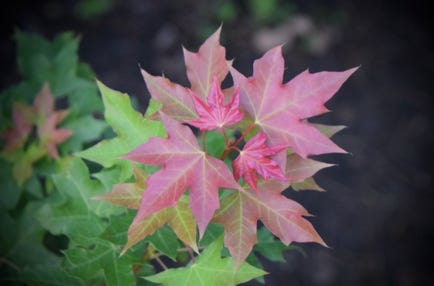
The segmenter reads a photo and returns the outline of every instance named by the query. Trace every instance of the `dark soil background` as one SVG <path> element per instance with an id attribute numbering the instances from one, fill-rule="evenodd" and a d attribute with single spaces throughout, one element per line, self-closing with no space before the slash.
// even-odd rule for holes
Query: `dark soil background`
<path id="1" fill-rule="evenodd" d="M 138 64 L 153 74 L 164 73 L 175 82 L 186 84 L 181 45 L 193 51 L 224 20 L 222 42 L 226 47 L 230 58 L 236 57 L 234 67 L 250 74 L 252 61 L 260 56 L 268 47 L 285 42 L 286 78 L 290 78 L 308 67 L 311 71 L 342 70 L 361 65 L 359 69 L 327 105 L 334 112 L 321 116 L 318 121 L 330 124 L 342 124 L 349 127 L 333 139 L 353 155 L 326 156 L 321 159 L 340 165 L 320 172 L 316 177 L 320 185 L 326 189 L 327 193 L 307 192 L 289 194 L 317 216 L 311 220 L 330 248 L 312 244 L 301 245 L 307 256 L 295 251 L 285 253 L 286 263 L 264 263 L 269 274 L 265 277 L 266 285 L 428 285 L 433 279 L 434 240 L 433 143 L 434 49 L 429 20 L 432 10 L 423 1 L 304 1 L 300 0 L 278 1 L 281 5 L 269 19 L 262 19 L 253 13 L 248 1 L 167 1 L 142 1 L 138 0 L 114 1 L 107 12 L 85 20 L 76 14 L 77 1 L 15 1 L 1 6 L 2 36 L 0 40 L 1 89 L 19 80 L 15 66 L 14 28 L 36 32 L 50 38 L 63 30 L 72 30 L 81 36 L 80 58 L 91 65 L 100 80 L 112 88 L 134 95 L 144 108 L 149 95 L 139 72 Z M 235 11 L 225 13 L 221 6 L 223 2 L 230 2 Z M 255 281 L 245 285 L 259 285 Z"/>

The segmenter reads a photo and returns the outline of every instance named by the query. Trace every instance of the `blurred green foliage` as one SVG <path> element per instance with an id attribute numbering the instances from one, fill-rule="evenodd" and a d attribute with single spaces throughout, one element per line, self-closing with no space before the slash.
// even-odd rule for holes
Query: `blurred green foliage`
<path id="1" fill-rule="evenodd" d="M 289 0 L 243 0 L 239 1 L 233 0 L 220 0 L 218 3 L 215 15 L 218 21 L 226 23 L 231 23 L 240 18 L 247 16 L 252 18 L 253 22 L 259 25 L 273 25 L 278 24 L 285 20 L 296 11 L 296 4 Z"/>
<path id="2" fill-rule="evenodd" d="M 102 15 L 110 11 L 112 8 L 114 4 L 114 0 L 80 0 L 76 5 L 75 10 L 76 14 L 81 18 L 86 19 L 91 19 Z"/>

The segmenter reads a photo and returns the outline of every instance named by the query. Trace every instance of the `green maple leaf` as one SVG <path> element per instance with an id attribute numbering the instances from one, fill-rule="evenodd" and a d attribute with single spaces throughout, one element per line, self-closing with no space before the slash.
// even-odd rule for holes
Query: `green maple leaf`
<path id="1" fill-rule="evenodd" d="M 120 250 L 120 246 L 102 238 L 95 238 L 83 237 L 78 240 L 73 242 L 71 246 L 64 252 L 66 259 L 63 266 L 69 274 L 79 278 L 87 285 L 100 285 L 101 280 L 105 281 L 105 285 L 112 286 L 129 286 L 134 284 L 136 280 L 132 271 L 134 264 L 139 262 L 136 257 L 125 255 L 119 258 Z"/>
<path id="2" fill-rule="evenodd" d="M 0 209 L 5 209 L 9 210 L 14 208 L 18 202 L 21 194 L 21 188 L 19 188 L 17 183 L 13 177 L 12 166 L 2 159 L 0 159 L 0 188 L 2 191 L 2 199 L 0 199 Z"/>
<path id="3" fill-rule="evenodd" d="M 84 283 L 77 278 L 69 275 L 62 269 L 60 264 L 58 265 L 37 265 L 33 267 L 25 267 L 22 271 L 20 275 L 20 280 L 28 285 L 51 286 L 58 286 L 62 285 L 75 286 L 84 286 Z"/>
<path id="4" fill-rule="evenodd" d="M 70 153 L 77 152 L 83 149 L 83 144 L 86 143 L 91 142 L 100 138 L 107 127 L 107 124 L 102 120 L 95 119 L 92 115 L 86 115 L 78 117 L 74 114 L 71 114 L 70 118 L 66 121 L 63 127 L 72 131 L 73 135 L 64 143 L 60 147 L 64 153 Z"/>
<path id="5" fill-rule="evenodd" d="M 282 254 L 283 250 L 287 248 L 282 242 L 277 240 L 264 226 L 257 231 L 258 240 L 253 249 L 271 261 L 278 262 L 284 262 L 285 260 Z"/>
<path id="6" fill-rule="evenodd" d="M 94 198 L 95 199 L 107 202 L 111 204 L 116 205 L 122 206 L 126 208 L 139 210 L 142 194 L 146 187 L 145 185 L 146 179 L 148 175 L 144 170 L 136 166 L 138 165 L 133 165 L 133 171 L 135 182 L 131 183 L 124 183 L 114 184 L 110 192 L 101 195 Z M 116 177 L 116 167 L 111 172 L 105 171 L 112 177 Z M 101 172 L 95 175 L 103 180 L 104 180 L 104 173 Z"/>
<path id="7" fill-rule="evenodd" d="M 86 166 L 82 160 L 78 158 L 66 158 L 61 163 L 62 170 L 53 176 L 54 185 L 58 189 L 48 199 L 47 203 L 42 206 L 37 215 L 39 220 L 44 227 L 54 234 L 66 234 L 68 237 L 87 236 L 91 237 L 100 235 L 106 228 L 106 223 L 98 216 L 105 216 L 118 213 L 124 211 L 120 208 L 89 199 L 105 192 L 104 186 L 99 182 L 89 178 L 89 172 Z"/>
<path id="8" fill-rule="evenodd" d="M 26 205 L 22 213 L 15 219 L 11 217 L 8 213 L 0 211 L 0 256 L 9 263 L 2 265 L 0 273 L 3 279 L 7 280 L 20 281 L 28 285 L 83 285 L 76 279 L 70 276 L 61 269 L 61 257 L 51 252 L 44 246 L 43 242 L 46 231 L 41 226 L 35 218 L 34 214 L 41 206 L 41 202 L 33 202 Z M 14 271 L 8 271 L 8 267 Z M 20 269 L 18 273 L 15 268 Z"/>
<path id="9" fill-rule="evenodd" d="M 84 151 L 77 153 L 78 156 L 98 163 L 107 168 L 117 164 L 122 164 L 119 157 L 127 153 L 139 145 L 147 141 L 150 136 L 165 136 L 162 123 L 148 119 L 138 112 L 133 109 L 129 97 L 125 94 L 113 90 L 98 82 L 98 85 L 102 96 L 105 109 L 104 117 L 117 135 L 117 137 L 103 141 L 92 147 Z"/>
<path id="10" fill-rule="evenodd" d="M 75 88 L 76 82 L 76 77 L 78 61 L 78 49 L 79 39 L 74 37 L 72 33 L 64 33 L 60 34 L 51 42 L 35 34 L 31 34 L 18 32 L 15 36 L 17 42 L 18 64 L 19 71 L 23 75 L 25 79 L 39 86 L 43 83 L 48 80 L 56 96 L 61 96 L 69 92 Z"/>
<path id="11" fill-rule="evenodd" d="M 196 223 L 192 213 L 189 208 L 188 203 L 188 198 L 184 195 L 174 207 L 167 207 L 149 216 L 133 222 L 128 231 L 128 241 L 124 248 L 123 253 L 132 246 L 162 227 L 167 223 L 181 240 L 198 253 L 198 249 L 196 243 Z M 163 252 L 173 259 L 176 255 L 178 244 L 174 234 L 163 229 L 160 229 L 165 233 L 157 232 L 150 240 L 156 248 Z M 164 244 L 168 244 L 167 248 Z"/>
<path id="12" fill-rule="evenodd" d="M 254 267 L 246 263 L 241 264 L 241 265 L 235 273 L 234 270 L 234 262 L 232 258 L 221 258 L 221 252 L 224 238 L 220 237 L 207 247 L 200 255 L 196 262 L 186 267 L 175 269 L 170 269 L 158 274 L 146 277 L 144 278 L 152 282 L 159 283 L 165 286 L 219 286 L 223 285 L 227 286 L 236 285 L 266 274 L 263 270 Z"/>
<path id="13" fill-rule="evenodd" d="M 163 209 L 151 216 L 133 223 L 128 230 L 128 240 L 122 253 L 126 252 L 129 248 L 146 238 L 158 250 L 174 260 L 176 259 L 177 251 L 180 246 L 177 236 L 188 245 L 198 252 L 196 241 L 196 223 L 192 214 L 188 206 L 188 198 L 184 195 L 176 206 Z M 135 165 L 133 165 L 133 171 L 136 182 L 115 184 L 111 191 L 102 195 L 95 197 L 96 199 L 127 208 L 138 210 L 142 194 L 146 188 L 145 182 L 147 177 L 147 173 Z M 173 230 L 164 225 L 167 223 Z"/>

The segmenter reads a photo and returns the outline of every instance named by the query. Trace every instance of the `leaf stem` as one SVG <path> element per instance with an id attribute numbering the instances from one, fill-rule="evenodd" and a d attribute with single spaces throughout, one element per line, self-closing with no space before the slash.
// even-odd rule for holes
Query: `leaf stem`
<path id="1" fill-rule="evenodd" d="M 205 133 L 207 132 L 203 131 L 201 133 L 202 147 L 202 149 L 205 153 L 206 151 L 206 142 Z"/>
<path id="2" fill-rule="evenodd" d="M 165 270 L 169 269 L 168 268 L 164 263 L 159 257 L 160 255 L 158 255 L 158 254 L 154 256 L 155 259 L 161 267 Z"/>
<path id="3" fill-rule="evenodd" d="M 182 248 L 178 248 L 177 251 L 180 252 L 188 252 L 190 248 L 186 246 L 187 247 Z M 201 247 L 198 247 L 199 250 L 203 250 L 205 248 Z"/>
<path id="4" fill-rule="evenodd" d="M 237 145 L 241 143 L 244 139 L 251 131 L 255 126 L 255 124 L 253 121 L 246 129 L 242 134 L 235 142 L 229 143 L 227 141 L 226 146 L 226 148 L 220 157 L 220 160 L 225 160 L 225 158 L 229 155 L 232 150 L 236 150 L 240 151 L 237 147 Z M 225 136 L 225 140 L 226 142 L 226 138 Z"/>
<path id="5" fill-rule="evenodd" d="M 244 140 L 244 139 L 251 131 L 255 126 L 255 124 L 253 121 L 246 129 L 242 134 L 232 145 L 232 146 L 236 146 Z"/>
<path id="6" fill-rule="evenodd" d="M 188 253 L 190 257 L 192 262 L 195 263 L 195 257 L 193 252 L 191 248 L 191 246 L 190 248 L 187 244 L 186 247 Z"/>
<path id="7" fill-rule="evenodd" d="M 229 147 L 230 143 L 227 135 L 224 129 L 223 128 L 223 133 L 225 142 L 225 146 L 228 147 Z"/>

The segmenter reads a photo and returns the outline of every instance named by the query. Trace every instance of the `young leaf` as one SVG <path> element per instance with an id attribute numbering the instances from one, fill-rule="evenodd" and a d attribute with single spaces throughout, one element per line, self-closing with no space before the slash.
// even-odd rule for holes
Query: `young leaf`
<path id="1" fill-rule="evenodd" d="M 240 152 L 238 156 L 233 162 L 234 177 L 237 181 L 242 176 L 244 180 L 253 190 L 257 191 L 257 180 L 256 173 L 260 174 L 264 179 L 275 178 L 283 181 L 287 180 L 284 174 L 276 162 L 269 157 L 287 148 L 283 145 L 270 147 L 266 146 L 266 136 L 262 131 L 248 141 Z"/>
<path id="2" fill-rule="evenodd" d="M 41 144 L 52 158 L 58 159 L 59 157 L 57 149 L 57 144 L 62 143 L 72 135 L 72 131 L 67 129 L 57 129 L 56 126 L 63 121 L 67 114 L 67 111 L 63 110 L 59 111 L 54 111 L 54 99 L 49 87 L 48 84 L 45 84 L 34 99 L 33 106 L 29 106 L 24 104 L 15 104 L 13 108 L 13 122 L 15 126 L 7 132 L 6 137 L 8 141 L 5 147 L 5 151 L 10 151 L 22 147 L 30 134 L 32 125 L 33 124 L 37 126 L 37 133 L 40 140 Z"/>
<path id="3" fill-rule="evenodd" d="M 165 286 L 219 286 L 223 285 L 228 286 L 233 286 L 266 274 L 263 270 L 254 267 L 244 262 L 235 273 L 234 268 L 234 262 L 232 258 L 224 258 L 222 259 L 220 255 L 222 247 L 222 238 L 220 237 L 207 247 L 200 255 L 196 262 L 189 266 L 176 269 L 170 269 L 156 275 L 145 277 L 149 281 L 157 283 L 160 283 Z"/>
<path id="4" fill-rule="evenodd" d="M 239 94 L 238 89 L 234 91 L 228 104 L 224 105 L 224 96 L 219 84 L 217 77 L 214 77 L 208 98 L 208 105 L 200 98 L 196 94 L 192 93 L 192 96 L 196 111 L 200 118 L 186 121 L 188 123 L 202 130 L 210 130 L 217 129 L 221 130 L 223 127 L 235 124 L 241 120 L 243 116 L 239 109 Z"/>
<path id="5" fill-rule="evenodd" d="M 118 136 L 116 138 L 105 140 L 90 148 L 77 154 L 78 156 L 98 163 L 106 167 L 110 167 L 117 163 L 120 156 L 130 151 L 139 145 L 147 141 L 150 136 L 164 136 L 164 131 L 160 122 L 150 120 L 145 118 L 139 113 L 132 108 L 130 101 L 127 95 L 113 90 L 98 82 L 98 84 L 103 100 L 105 108 L 104 116 L 106 120 Z"/>
<path id="6" fill-rule="evenodd" d="M 72 131 L 67 129 L 57 129 L 56 125 L 63 120 L 64 115 L 59 116 L 60 113 L 52 113 L 49 117 L 45 118 L 44 123 L 39 125 L 37 131 L 38 131 L 38 135 L 43 145 L 47 152 L 52 158 L 56 159 L 60 158 L 57 149 L 57 145 L 63 142 L 67 139 L 72 135 Z"/>
<path id="7" fill-rule="evenodd" d="M 33 106 L 35 110 L 37 130 L 38 136 L 42 144 L 50 156 L 55 159 L 59 159 L 57 148 L 57 144 L 62 143 L 72 135 L 72 131 L 67 129 L 57 129 L 56 126 L 64 120 L 67 115 L 67 111 L 63 110 L 59 111 L 54 111 L 54 98 L 48 84 L 44 84 L 41 90 L 35 98 Z"/>
<path id="8" fill-rule="evenodd" d="M 185 49 L 184 50 L 184 56 L 187 73 L 187 76 L 191 84 L 191 90 L 197 95 L 204 100 L 209 96 L 214 75 L 218 83 L 222 82 L 228 73 L 230 64 L 226 60 L 225 56 L 226 56 L 225 48 L 219 44 L 221 28 L 220 28 L 202 44 L 197 53 L 191 52 Z"/>
<path id="9" fill-rule="evenodd" d="M 147 188 L 143 195 L 140 208 L 136 217 L 134 223 L 166 207 L 175 205 L 180 197 L 188 188 L 190 192 L 190 208 L 199 226 L 200 236 L 202 236 L 215 211 L 219 207 L 218 188 L 238 189 L 239 187 L 227 166 L 221 161 L 208 155 L 200 149 L 193 133 L 189 128 L 161 113 L 161 117 L 168 134 L 168 138 L 152 138 L 146 143 L 138 147 L 123 157 L 126 159 L 152 165 L 164 165 L 161 169 L 149 177 L 147 181 Z"/>
<path id="10" fill-rule="evenodd" d="M 252 77 L 246 78 L 232 67 L 231 71 L 234 81 L 241 89 L 241 106 L 253 117 L 255 122 L 267 136 L 271 145 L 287 145 L 295 152 L 302 157 L 312 154 L 337 153 L 344 153 L 345 151 L 339 147 L 315 128 L 302 120 L 313 116 L 319 115 L 327 111 L 324 105 L 337 91 L 346 80 L 357 68 L 352 69 L 342 72 L 321 72 L 312 74 L 307 71 L 300 74 L 286 84 L 282 84 L 284 67 L 284 62 L 280 46 L 269 51 L 261 58 L 254 63 L 254 72 Z"/>
<path id="11" fill-rule="evenodd" d="M 251 251 L 254 245 L 257 241 L 256 232 L 257 221 L 261 220 L 268 229 L 282 241 L 286 245 L 294 241 L 299 242 L 315 242 L 325 245 L 325 244 L 313 227 L 303 216 L 308 216 L 309 214 L 302 206 L 294 201 L 287 198 L 279 193 L 284 189 L 273 189 L 276 187 L 271 179 L 258 186 L 259 192 L 253 192 L 248 190 L 236 192 L 226 197 L 222 201 L 222 207 L 216 214 L 213 221 L 224 225 L 225 231 L 225 245 L 229 250 L 237 268 L 244 261 Z"/>

